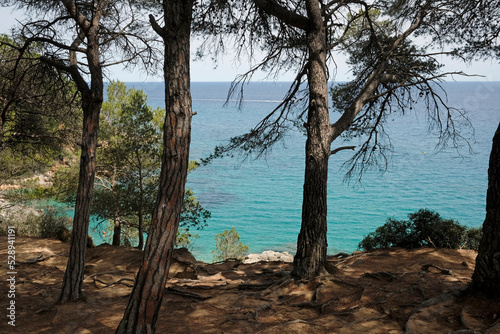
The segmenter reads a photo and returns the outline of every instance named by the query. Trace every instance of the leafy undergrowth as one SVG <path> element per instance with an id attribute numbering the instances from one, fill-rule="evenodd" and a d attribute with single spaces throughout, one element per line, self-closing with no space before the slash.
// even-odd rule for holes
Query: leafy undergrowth
<path id="1" fill-rule="evenodd" d="M 490 301 L 480 296 L 471 296 L 461 292 L 471 280 L 476 252 L 469 250 L 420 248 L 412 250 L 395 249 L 358 253 L 347 256 L 330 256 L 328 270 L 333 273 L 307 282 L 295 281 L 290 278 L 291 264 L 277 263 L 242 264 L 233 260 L 213 265 L 198 262 L 186 251 L 176 251 L 157 326 L 157 333 L 259 333 L 427 333 L 495 333 L 500 333 L 500 322 L 496 319 L 500 311 L 498 301 Z M 18 237 L 16 241 L 16 255 L 21 264 L 17 267 L 16 286 L 16 327 L 8 328 L 5 313 L 8 300 L 2 297 L 0 311 L 4 323 L 0 325 L 0 332 L 6 329 L 10 333 L 113 333 L 124 312 L 142 253 L 132 248 L 120 248 L 104 245 L 88 250 L 84 288 L 85 300 L 63 305 L 54 305 L 58 295 L 67 259 L 68 245 L 56 240 Z M 1 277 L 7 277 L 7 237 L 0 237 Z M 8 286 L 4 279 L 0 294 L 6 297 Z"/>

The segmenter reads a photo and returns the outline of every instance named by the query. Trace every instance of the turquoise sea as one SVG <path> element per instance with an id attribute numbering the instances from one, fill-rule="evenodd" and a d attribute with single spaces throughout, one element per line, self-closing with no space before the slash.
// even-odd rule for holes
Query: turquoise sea
<path id="1" fill-rule="evenodd" d="M 343 151 L 331 157 L 328 188 L 328 241 L 330 254 L 340 251 L 353 252 L 364 236 L 385 222 L 387 218 L 405 219 L 408 214 L 422 208 L 434 209 L 444 217 L 455 219 L 466 226 L 480 226 L 484 220 L 487 183 L 487 170 L 492 138 L 500 120 L 500 82 L 452 82 L 443 84 L 450 105 L 467 111 L 475 131 L 475 137 L 470 139 L 472 152 L 464 145 L 458 150 L 451 146 L 439 151 L 435 148 L 440 138 L 429 129 L 425 110 L 419 107 L 407 111 L 404 116 L 396 115 L 385 126 L 394 148 L 386 171 L 377 169 L 365 173 L 360 184 L 356 179 L 346 182 L 342 164 L 352 156 L 352 151 Z M 239 232 L 242 242 L 248 245 L 252 253 L 269 250 L 294 252 L 301 219 L 305 137 L 299 131 L 291 133 L 264 158 L 243 160 L 237 157 L 217 160 L 190 173 L 188 183 L 204 207 L 211 211 L 212 217 L 204 229 L 196 232 L 201 236 L 193 245 L 192 252 L 199 260 L 212 261 L 211 250 L 215 248 L 215 235 L 234 226 Z M 223 143 L 229 138 L 250 129 L 279 103 L 288 87 L 288 83 L 252 83 L 245 86 L 244 102 L 240 110 L 235 100 L 224 106 L 230 83 L 192 83 L 193 108 L 198 113 L 193 117 L 192 132 L 191 159 L 200 159 L 210 154 L 216 145 Z M 164 105 L 163 83 L 127 83 L 129 87 L 141 88 L 148 96 L 148 103 L 155 107 Z M 100 229 L 90 228 L 96 243 L 103 242 Z M 338 141 L 332 148 L 346 144 Z"/>

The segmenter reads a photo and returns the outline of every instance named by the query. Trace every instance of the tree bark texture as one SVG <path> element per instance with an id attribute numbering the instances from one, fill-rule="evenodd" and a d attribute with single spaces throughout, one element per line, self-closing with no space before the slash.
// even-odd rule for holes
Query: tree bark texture
<path id="1" fill-rule="evenodd" d="M 500 123 L 493 138 L 493 143 L 490 157 L 488 173 L 488 186 L 486 204 L 486 216 L 483 225 L 483 231 L 477 256 L 475 269 L 472 280 L 472 288 L 483 292 L 490 296 L 500 297 Z"/>
<path id="2" fill-rule="evenodd" d="M 161 29 L 152 18 L 153 27 L 163 39 L 165 46 L 165 61 L 164 65 L 165 85 L 166 113 L 164 127 L 164 146 L 159 191 L 155 208 L 153 213 L 150 233 L 146 241 L 143 260 L 127 307 L 124 316 L 117 329 L 116 333 L 154 333 L 164 291 L 180 218 L 188 168 L 192 111 L 190 89 L 190 30 L 193 1 L 164 1 L 163 5 L 166 25 Z"/>
<path id="3" fill-rule="evenodd" d="M 328 97 L 326 55 L 326 31 L 318 0 L 307 0 L 306 3 L 308 16 L 310 20 L 309 28 L 306 33 L 309 52 L 309 69 L 308 73 L 309 95 L 308 120 L 306 126 L 307 132 L 305 174 L 303 193 L 302 222 L 297 244 L 297 252 L 294 259 L 294 264 L 292 275 L 301 279 L 309 279 L 315 277 L 323 271 L 327 253 L 327 196 L 328 162 L 331 150 L 331 129 L 328 110 Z"/>
<path id="4" fill-rule="evenodd" d="M 86 247 L 87 243 L 91 201 L 93 190 L 96 167 L 97 140 L 99 127 L 99 117 L 103 101 L 103 76 L 99 56 L 98 23 L 87 30 L 87 58 L 90 75 L 90 89 L 78 73 L 72 73 L 79 90 L 82 94 L 82 107 L 84 115 L 82 137 L 80 167 L 71 240 L 69 256 L 64 278 L 59 302 L 75 301 L 81 297 L 84 274 Z"/>
<path id="5" fill-rule="evenodd" d="M 121 224 L 118 218 L 115 217 L 114 222 L 114 227 L 112 245 L 115 246 L 120 246 L 121 242 Z"/>

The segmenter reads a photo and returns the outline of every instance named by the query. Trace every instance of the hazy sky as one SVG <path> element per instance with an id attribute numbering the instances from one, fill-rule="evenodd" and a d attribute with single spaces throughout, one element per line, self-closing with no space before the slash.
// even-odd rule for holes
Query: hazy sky
<path id="1" fill-rule="evenodd" d="M 205 61 L 192 61 L 191 70 L 192 81 L 222 81 L 226 82 L 231 81 L 239 74 L 243 73 L 249 69 L 249 64 L 244 60 L 237 62 L 231 55 L 227 55 L 218 64 L 216 68 L 214 63 L 209 59 Z M 441 61 L 445 64 L 444 71 L 462 71 L 468 74 L 477 74 L 484 77 L 454 77 L 458 81 L 472 80 L 479 81 L 500 81 L 500 61 L 489 61 L 475 62 L 469 65 L 443 57 Z M 160 72 L 158 76 L 149 76 L 149 77 L 137 70 L 133 72 L 125 71 L 119 66 L 110 68 L 112 72 L 110 76 L 113 79 L 117 79 L 125 82 L 138 81 L 162 81 L 162 76 Z M 16 17 L 20 16 L 19 12 L 12 12 L 10 8 L 4 8 L 0 7 L 0 33 L 9 34 L 10 28 L 16 24 Z M 344 81 L 349 80 L 349 74 L 346 67 L 343 62 L 344 58 L 341 56 L 336 59 L 338 66 L 335 81 Z M 289 81 L 293 80 L 293 73 L 288 73 L 281 76 L 278 81 Z M 254 80 L 261 80 L 265 78 L 266 73 L 259 73 L 254 76 Z"/>

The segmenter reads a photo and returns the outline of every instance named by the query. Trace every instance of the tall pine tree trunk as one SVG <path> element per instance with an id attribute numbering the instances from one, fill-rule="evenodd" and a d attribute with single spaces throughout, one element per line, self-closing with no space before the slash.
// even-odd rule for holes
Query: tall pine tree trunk
<path id="1" fill-rule="evenodd" d="M 305 279 L 313 278 L 323 271 L 327 252 L 327 194 L 328 162 L 331 150 L 331 128 L 329 120 L 326 56 L 326 30 L 324 26 L 320 7 L 317 0 L 307 0 L 307 9 L 311 27 L 307 33 L 307 40 L 309 51 L 309 66 L 308 77 L 310 101 L 308 111 L 305 171 L 303 194 L 302 221 L 301 230 L 298 237 L 297 248 L 292 275 L 298 278 Z"/>
<path id="2" fill-rule="evenodd" d="M 486 204 L 486 216 L 483 225 L 483 232 L 477 256 L 475 269 L 472 280 L 472 287 L 477 290 L 485 292 L 488 296 L 500 297 L 500 123 L 493 138 L 493 143 L 490 157 L 488 173 L 488 186 Z"/>
<path id="3" fill-rule="evenodd" d="M 181 1 L 182 0 L 171 1 L 164 0 L 163 5 L 166 25 L 162 28 L 151 18 L 153 26 L 163 39 L 165 46 L 165 62 L 164 66 L 166 110 L 164 129 L 164 147 L 158 197 L 152 218 L 151 228 L 146 243 L 143 260 L 127 307 L 116 333 L 154 333 L 166 283 L 180 218 L 188 168 L 192 111 L 190 89 L 190 31 L 193 0 Z"/>
<path id="4" fill-rule="evenodd" d="M 103 88 L 101 87 L 101 96 L 97 93 L 91 95 L 91 101 L 84 111 L 84 124 L 83 128 L 79 177 L 74 214 L 69 256 L 65 273 L 61 294 L 59 298 L 59 302 L 75 301 L 81 297 L 85 262 L 86 247 L 87 243 L 90 214 L 90 208 L 93 189 L 96 165 L 96 160 L 97 140 L 99 121 L 99 114 L 101 109 Z"/>

